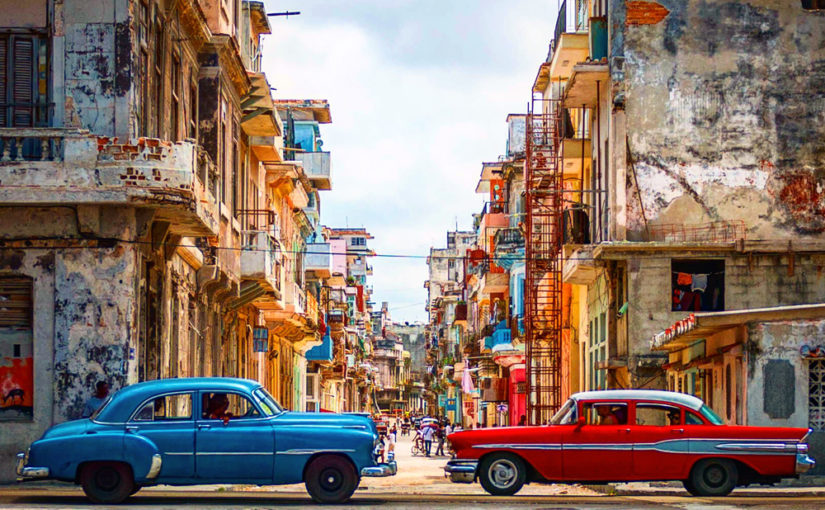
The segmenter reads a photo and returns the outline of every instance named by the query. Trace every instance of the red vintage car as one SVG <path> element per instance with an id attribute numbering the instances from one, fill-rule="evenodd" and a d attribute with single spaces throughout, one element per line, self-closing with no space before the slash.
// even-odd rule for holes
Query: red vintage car
<path id="1" fill-rule="evenodd" d="M 772 483 L 807 472 L 816 463 L 808 455 L 807 437 L 810 429 L 743 426 L 729 426 L 698 398 L 681 393 L 647 390 L 605 390 L 574 394 L 546 426 L 512 427 L 469 430 L 449 435 L 455 454 L 444 469 L 453 482 L 470 483 L 478 480 L 486 491 L 493 495 L 513 495 L 526 483 L 577 482 L 581 483 L 680 480 L 692 495 L 727 496 L 735 487 L 756 483 Z"/>

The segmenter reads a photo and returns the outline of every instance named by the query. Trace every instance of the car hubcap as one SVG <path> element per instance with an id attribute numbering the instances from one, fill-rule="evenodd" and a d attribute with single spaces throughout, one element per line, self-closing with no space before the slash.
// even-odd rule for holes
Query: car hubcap
<path id="1" fill-rule="evenodd" d="M 337 470 L 333 469 L 325 469 L 321 474 L 320 480 L 322 489 L 329 492 L 333 492 L 339 490 L 341 487 L 343 482 L 341 474 Z"/>
<path id="2" fill-rule="evenodd" d="M 705 482 L 709 485 L 713 487 L 718 487 L 724 484 L 726 481 L 727 476 L 724 470 L 721 466 L 715 465 L 709 467 L 705 472 Z"/>
<path id="3" fill-rule="evenodd" d="M 95 478 L 96 485 L 101 489 L 108 492 L 113 491 L 118 485 L 120 481 L 120 476 L 115 470 L 106 468 L 107 469 L 102 469 L 97 472 Z"/>
<path id="4" fill-rule="evenodd" d="M 496 487 L 500 489 L 506 489 L 512 486 L 516 480 L 518 471 L 515 465 L 511 461 L 504 459 L 500 459 L 491 464 L 489 471 L 491 483 Z"/>

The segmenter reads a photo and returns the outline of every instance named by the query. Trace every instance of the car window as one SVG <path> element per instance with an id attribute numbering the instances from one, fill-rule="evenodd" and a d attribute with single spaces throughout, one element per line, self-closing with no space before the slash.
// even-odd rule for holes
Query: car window
<path id="1" fill-rule="evenodd" d="M 585 418 L 585 423 L 589 425 L 626 425 L 628 416 L 626 403 L 608 402 L 590 402 L 583 404 L 583 415 Z"/>
<path id="2" fill-rule="evenodd" d="M 237 393 L 215 392 L 207 392 L 202 394 L 202 419 L 229 419 L 233 420 L 242 419 L 260 418 L 261 415 L 259 411 L 247 397 Z"/>
<path id="3" fill-rule="evenodd" d="M 636 404 L 636 425 L 651 426 L 661 426 L 680 425 L 682 422 L 681 411 L 678 407 L 659 404 Z"/>
<path id="4" fill-rule="evenodd" d="M 179 421 L 192 419 L 192 395 L 189 393 L 167 395 L 158 397 L 144 404 L 139 411 L 135 414 L 134 421 Z"/>
<path id="5" fill-rule="evenodd" d="M 557 425 L 562 425 L 575 424 L 577 420 L 576 417 L 577 406 L 575 400 L 569 399 L 555 415 L 550 419 L 550 424 Z"/>
<path id="6" fill-rule="evenodd" d="M 265 415 L 270 416 L 283 412 L 283 410 L 274 398 L 263 388 L 258 388 L 252 393 L 258 402 Z"/>
<path id="7" fill-rule="evenodd" d="M 725 424 L 721 417 L 718 416 L 711 408 L 706 405 L 702 405 L 699 411 L 709 422 L 715 425 L 720 425 Z"/>
<path id="8" fill-rule="evenodd" d="M 696 414 L 690 411 L 685 411 L 685 424 L 690 425 L 704 425 L 704 423 L 700 417 Z"/>

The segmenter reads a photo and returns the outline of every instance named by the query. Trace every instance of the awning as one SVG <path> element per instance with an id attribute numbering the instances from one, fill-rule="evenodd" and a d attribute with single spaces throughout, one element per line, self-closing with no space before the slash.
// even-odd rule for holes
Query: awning
<path id="1" fill-rule="evenodd" d="M 704 339 L 722 331 L 740 326 L 752 322 L 764 322 L 815 319 L 825 318 L 825 302 L 816 304 L 796 305 L 715 312 L 699 312 L 691 314 L 662 331 L 653 336 L 650 341 L 651 350 L 672 351 L 680 350 L 699 340 Z"/>

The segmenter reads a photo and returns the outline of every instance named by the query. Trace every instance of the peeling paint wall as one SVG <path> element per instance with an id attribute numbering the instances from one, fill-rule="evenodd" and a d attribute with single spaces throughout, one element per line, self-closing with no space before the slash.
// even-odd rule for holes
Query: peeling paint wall
<path id="1" fill-rule="evenodd" d="M 749 239 L 795 239 L 801 236 L 821 236 L 825 231 L 825 12 L 803 10 L 799 2 L 783 0 L 724 1 L 720 0 L 660 0 L 656 2 L 627 2 L 622 24 L 613 23 L 613 44 L 621 43 L 624 52 L 627 126 L 631 155 L 649 224 L 691 224 L 725 220 L 744 220 Z M 631 186 L 628 202 L 628 240 L 643 240 L 644 222 L 636 189 Z"/>

